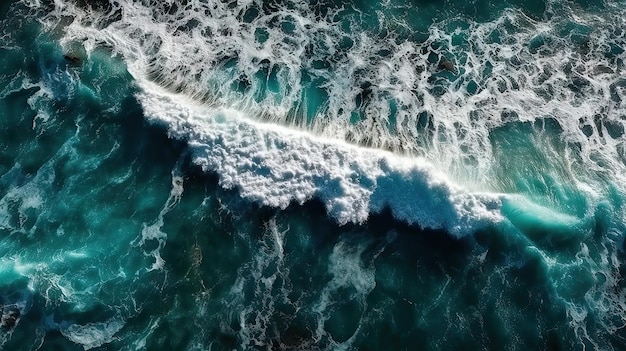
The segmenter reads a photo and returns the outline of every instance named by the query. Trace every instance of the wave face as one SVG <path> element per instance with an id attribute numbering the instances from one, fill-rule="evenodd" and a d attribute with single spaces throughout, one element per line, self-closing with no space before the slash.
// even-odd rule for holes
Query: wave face
<path id="1" fill-rule="evenodd" d="M 1 150 L 0 175 L 0 307 L 3 313 L 0 348 L 169 349 L 400 349 L 422 344 L 426 349 L 625 349 L 626 289 L 623 282 L 626 178 L 626 118 L 624 66 L 626 8 L 621 2 L 511 1 L 498 4 L 415 1 L 111 1 L 23 0 L 1 6 L 4 63 L 0 67 Z"/>

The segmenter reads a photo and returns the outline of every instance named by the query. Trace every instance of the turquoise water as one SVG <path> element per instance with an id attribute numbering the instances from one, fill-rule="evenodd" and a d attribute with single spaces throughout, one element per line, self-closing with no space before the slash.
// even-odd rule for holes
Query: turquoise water
<path id="1" fill-rule="evenodd" d="M 625 6 L 624 2 L 542 1 L 507 2 L 363 1 L 220 2 L 192 1 L 19 1 L 0 4 L 0 303 L 1 307 L 0 350 L 476 350 L 626 350 L 625 232 L 626 160 Z"/>

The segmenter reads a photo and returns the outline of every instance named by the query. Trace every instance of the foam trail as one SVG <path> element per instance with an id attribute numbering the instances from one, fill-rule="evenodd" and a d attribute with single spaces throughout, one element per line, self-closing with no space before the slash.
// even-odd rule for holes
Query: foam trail
<path id="1" fill-rule="evenodd" d="M 104 322 L 98 323 L 89 323 L 85 325 L 81 325 L 73 324 L 66 328 L 61 330 L 61 333 L 70 340 L 82 346 L 84 350 L 89 350 L 109 343 L 115 339 L 114 335 L 120 330 L 121 330 L 125 323 L 123 319 L 114 317 Z"/>

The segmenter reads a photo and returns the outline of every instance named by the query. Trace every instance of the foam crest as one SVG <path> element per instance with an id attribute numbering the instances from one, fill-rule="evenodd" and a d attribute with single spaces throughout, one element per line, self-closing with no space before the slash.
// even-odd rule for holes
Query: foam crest
<path id="1" fill-rule="evenodd" d="M 323 201 L 330 215 L 343 224 L 350 222 L 359 223 L 365 222 L 371 212 L 381 212 L 387 205 L 398 219 L 427 228 L 447 230 L 459 236 L 469 233 L 482 225 L 499 220 L 500 195 L 471 193 L 454 185 L 431 165 L 419 158 L 402 158 L 388 152 L 357 147 L 334 140 L 317 138 L 308 134 L 273 125 L 255 123 L 243 117 L 240 112 L 224 108 L 212 109 L 200 106 L 194 107 L 192 103 L 152 86 L 144 86 L 144 91 L 137 96 L 144 107 L 146 117 L 158 123 L 166 123 L 172 136 L 188 140 L 196 162 L 206 170 L 218 173 L 222 187 L 239 189 L 242 197 L 268 206 L 285 208 L 292 203 L 302 203 L 315 197 Z"/>

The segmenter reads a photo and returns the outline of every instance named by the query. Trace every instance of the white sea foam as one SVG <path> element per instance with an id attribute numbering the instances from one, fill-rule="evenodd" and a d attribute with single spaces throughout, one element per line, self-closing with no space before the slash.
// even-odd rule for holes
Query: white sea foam
<path id="1" fill-rule="evenodd" d="M 568 210 L 570 194 L 561 188 L 571 187 L 593 201 L 576 215 L 590 215 L 595 203 L 615 185 L 623 192 L 626 181 L 624 130 L 623 53 L 610 53 L 625 16 L 615 16 L 609 21 L 593 16 L 582 18 L 567 12 L 541 23 L 511 9 L 490 23 L 466 22 L 466 28 L 454 28 L 454 21 L 432 24 L 425 42 L 403 39 L 394 33 L 394 20 L 377 19 L 387 34 L 361 32 L 358 12 L 336 8 L 323 13 L 311 8 L 307 1 L 293 1 L 267 11 L 258 0 L 234 3 L 194 2 L 181 6 L 172 1 L 136 2 L 117 0 L 104 10 L 76 6 L 70 1 L 58 0 L 46 23 L 53 27 L 67 15 L 74 20 L 65 28 L 64 45 L 69 48 L 79 41 L 89 53 L 97 46 L 107 46 L 123 58 L 143 91 L 137 96 L 150 120 L 165 124 L 173 136 L 189 141 L 197 163 L 219 175 L 222 186 L 238 188 L 244 198 L 281 208 L 317 197 L 340 223 L 365 221 L 370 213 L 389 207 L 397 218 L 429 228 L 445 229 L 459 236 L 485 223 L 499 220 L 500 192 L 550 193 L 542 199 L 542 205 Z M 495 133 L 502 128 L 517 129 L 532 152 L 521 152 Z M 454 73 L 444 71 L 428 57 L 445 57 L 455 63 Z M 315 100 L 309 81 L 315 81 L 322 97 Z M 537 178 L 541 186 L 526 185 L 529 177 Z M 491 190 L 494 194 L 475 193 L 466 188 Z M 353 145 L 365 145 L 394 152 L 360 148 Z M 594 35 L 585 35 L 587 28 L 596 28 Z"/>
<path id="2" fill-rule="evenodd" d="M 232 296 L 236 298 L 228 304 L 235 307 L 231 313 L 239 313 L 237 317 L 230 317 L 238 320 L 241 329 L 238 333 L 243 348 L 249 348 L 253 345 L 260 346 L 266 346 L 277 311 L 275 305 L 282 303 L 290 303 L 288 296 L 291 291 L 289 279 L 289 268 L 285 266 L 284 253 L 284 237 L 287 231 L 282 231 L 277 227 L 275 219 L 271 219 L 266 225 L 262 243 L 258 250 L 253 250 L 255 254 L 251 262 L 243 265 L 239 270 L 239 275 L 231 290 Z M 246 286 L 252 286 L 256 303 L 248 305 L 244 297 Z"/>
<path id="3" fill-rule="evenodd" d="M 409 223 L 432 229 L 445 229 L 456 235 L 464 235 L 487 223 L 499 220 L 499 195 L 471 193 L 453 184 L 430 164 L 419 158 L 403 158 L 384 151 L 361 148 L 334 140 L 316 138 L 308 134 L 269 124 L 256 123 L 245 118 L 238 111 L 223 108 L 211 109 L 200 107 L 194 108 L 190 102 L 177 101 L 177 96 L 159 90 L 154 86 L 144 86 L 144 92 L 137 95 L 148 118 L 159 123 L 166 123 L 172 136 L 188 140 L 196 162 L 206 170 L 218 173 L 222 187 L 239 189 L 241 196 L 268 206 L 285 208 L 293 202 L 301 204 L 315 196 L 323 201 L 330 215 L 342 224 L 350 222 L 363 223 L 371 212 L 381 212 L 387 205 L 396 217 Z"/>
<path id="4" fill-rule="evenodd" d="M 368 245 L 363 243 L 355 248 L 349 243 L 341 241 L 335 245 L 329 258 L 328 270 L 333 279 L 324 287 L 313 309 L 318 318 L 314 339 L 319 340 L 329 334 L 326 329 L 326 324 L 331 317 L 337 305 L 349 301 L 356 301 L 365 312 L 367 308 L 367 297 L 376 286 L 375 268 L 373 264 L 364 262 L 362 255 Z M 349 350 L 353 347 L 352 343 L 358 334 L 364 318 L 362 316 L 357 324 L 351 326 L 355 330 L 345 341 L 339 342 L 333 340 L 333 349 L 340 350 Z M 350 291 L 347 301 L 337 301 L 332 297 L 343 289 Z M 382 247 L 374 256 L 378 256 L 382 251 Z"/>
<path id="5" fill-rule="evenodd" d="M 155 221 L 149 225 L 144 223 L 142 228 L 141 237 L 139 237 L 131 243 L 138 246 L 143 247 L 147 244 L 146 243 L 153 240 L 157 243 L 157 247 L 153 248 L 149 252 L 144 251 L 145 255 L 154 257 L 155 261 L 148 271 L 164 269 L 165 261 L 161 256 L 161 252 L 166 243 L 167 234 L 162 231 L 162 228 L 164 224 L 164 216 L 176 206 L 180 199 L 184 190 L 183 185 L 183 178 L 179 173 L 179 166 L 177 163 L 177 167 L 172 172 L 172 187 L 169 196 Z"/>
<path id="6" fill-rule="evenodd" d="M 83 325 L 73 324 L 66 328 L 61 329 L 61 333 L 70 340 L 82 346 L 86 351 L 112 342 L 115 338 L 115 334 L 120 331 L 125 324 L 124 320 L 118 317 L 114 317 L 104 322 L 96 323 L 90 323 Z"/>

